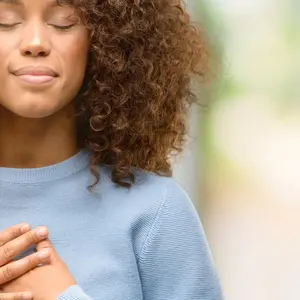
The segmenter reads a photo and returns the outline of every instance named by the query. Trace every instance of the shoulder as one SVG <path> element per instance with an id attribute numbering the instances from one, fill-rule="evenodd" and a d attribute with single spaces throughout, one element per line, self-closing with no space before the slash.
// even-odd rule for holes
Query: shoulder
<path id="1" fill-rule="evenodd" d="M 136 178 L 135 184 L 129 189 L 116 186 L 110 179 L 110 171 L 106 168 L 102 168 L 101 173 L 101 183 L 102 187 L 101 198 L 106 208 L 105 210 L 112 216 L 120 221 L 125 228 L 131 228 L 132 232 L 132 237 L 137 237 L 137 239 L 144 238 L 157 227 L 173 230 L 173 229 L 179 221 L 184 226 L 197 228 L 197 230 L 201 227 L 199 218 L 195 208 L 191 200 L 186 192 L 173 178 L 160 176 L 152 173 L 138 170 L 135 172 Z"/>
<path id="2" fill-rule="evenodd" d="M 111 181 L 110 176 L 111 171 L 109 167 L 105 166 L 100 168 L 100 178 L 103 192 L 110 195 L 108 196 L 128 205 L 140 206 L 141 208 L 154 207 L 158 208 L 163 205 L 168 205 L 169 201 L 175 206 L 191 206 L 192 204 L 190 198 L 186 192 L 174 178 L 170 177 L 164 177 L 153 173 L 140 170 L 135 170 L 134 174 L 136 179 L 134 184 L 129 189 L 118 186 Z"/>
<path id="3" fill-rule="evenodd" d="M 117 224 L 119 232 L 126 232 L 126 236 L 130 236 L 137 258 L 142 254 L 154 250 L 149 246 L 154 240 L 168 251 L 171 240 L 184 241 L 190 239 L 184 243 L 186 245 L 192 242 L 197 243 L 196 247 L 199 247 L 199 243 L 203 240 L 203 232 L 201 222 L 194 206 L 186 191 L 172 178 L 168 177 L 164 177 L 151 173 L 139 170 L 135 172 L 136 178 L 136 183 L 129 189 L 116 186 L 110 179 L 110 169 L 105 167 L 101 169 L 99 190 L 102 202 L 105 207 L 104 211 L 109 215 L 109 220 L 118 220 Z"/>

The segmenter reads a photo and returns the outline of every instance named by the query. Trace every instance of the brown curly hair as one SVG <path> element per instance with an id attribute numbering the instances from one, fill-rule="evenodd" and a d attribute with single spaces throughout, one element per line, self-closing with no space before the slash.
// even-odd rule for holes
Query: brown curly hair
<path id="1" fill-rule="evenodd" d="M 179 0 L 75 0 L 75 4 L 91 33 L 91 45 L 85 79 L 76 101 L 78 108 L 78 129 L 80 146 L 91 151 L 91 171 L 97 177 L 94 185 L 100 180 L 96 165 L 105 164 L 112 166 L 111 176 L 112 181 L 122 186 L 130 187 L 134 180 L 133 167 L 156 173 L 162 176 L 172 176 L 170 156 L 182 151 L 187 131 L 186 121 L 190 105 L 196 101 L 196 97 L 191 88 L 192 75 L 198 75 L 202 77 L 205 73 L 206 55 L 203 36 L 199 29 L 191 22 L 183 3 Z"/>

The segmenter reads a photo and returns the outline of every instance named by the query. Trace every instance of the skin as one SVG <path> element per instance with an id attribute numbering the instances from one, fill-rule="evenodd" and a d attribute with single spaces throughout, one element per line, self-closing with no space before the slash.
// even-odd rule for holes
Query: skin
<path id="1" fill-rule="evenodd" d="M 79 20 L 74 9 L 70 6 L 56 6 L 56 1 L 50 0 L 38 1 L 34 0 L 6 1 L 0 0 L 0 23 L 13 26 L 5 28 L 0 26 L 0 80 L 1 84 L 0 95 L 0 167 L 19 168 L 31 168 L 42 167 L 58 163 L 74 155 L 77 151 L 74 98 L 80 89 L 84 78 L 89 48 L 89 32 Z M 74 278 L 58 255 L 48 239 L 30 239 L 24 234 L 14 235 L 12 231 L 0 232 L 0 271 L 5 270 L 8 275 L 4 279 L 0 277 L 0 299 L 21 299 L 19 292 L 30 291 L 34 299 L 54 299 L 68 287 L 76 284 Z M 53 68 L 58 75 L 50 83 L 35 85 L 26 83 L 12 73 L 17 69 L 28 66 L 42 66 Z M 25 242 L 30 240 L 32 244 L 36 244 L 38 253 L 46 248 L 48 252 L 46 266 L 34 267 L 46 259 L 37 259 L 37 256 L 27 258 L 23 264 L 12 263 L 6 258 L 4 249 L 13 243 L 13 255 L 21 253 Z M 56 26 L 68 26 L 75 25 L 67 30 L 60 29 Z M 46 284 L 51 281 L 51 285 Z"/>
<path id="2" fill-rule="evenodd" d="M 64 291 L 69 287 L 76 284 L 75 280 L 65 264 L 60 258 L 48 238 L 48 231 L 46 227 L 42 226 L 30 231 L 30 224 L 19 224 L 0 232 L 0 299 L 9 300 L 28 300 L 33 298 L 37 300 L 40 299 L 55 299 Z M 37 252 L 19 260 L 11 261 L 14 257 L 21 253 L 30 246 L 36 244 L 36 248 Z M 51 282 L 51 286 L 49 286 L 48 282 Z M 42 266 L 37 267 L 40 263 Z"/>
<path id="3" fill-rule="evenodd" d="M 15 225 L 1 232 L 0 233 L 0 298 L 6 300 L 15 299 L 31 299 L 33 293 L 25 289 L 19 291 L 17 292 L 15 288 L 10 292 L 3 293 L 5 284 L 11 288 L 12 280 L 13 280 L 27 273 L 38 266 L 40 264 L 47 264 L 51 258 L 49 249 L 39 248 L 37 252 L 19 260 L 12 261 L 15 256 L 20 254 L 29 247 L 34 244 L 40 245 L 48 236 L 48 231 L 46 227 L 39 227 L 34 230 L 29 230 L 31 229 L 29 224 L 24 223 Z"/>
<path id="4" fill-rule="evenodd" d="M 74 9 L 70 6 L 60 6 L 54 5 L 57 1 L 51 0 L 38 1 L 34 0 L 19 0 L 20 4 L 10 4 L 1 0 L 0 5 L 0 24 L 17 24 L 10 28 L 4 28 L 0 26 L 0 80 L 1 84 L 0 95 L 0 166 L 18 168 L 24 168 L 41 167 L 57 163 L 68 158 L 77 152 L 76 130 L 74 112 L 74 98 L 78 92 L 83 82 L 86 67 L 89 48 L 89 32 L 80 21 Z M 26 84 L 16 76 L 11 73 L 15 70 L 27 66 L 42 66 L 51 67 L 59 75 L 51 84 L 37 85 Z M 66 26 L 75 24 L 72 28 L 65 30 L 59 29 L 55 26 Z M 56 151 L 59 147 L 60 151 Z"/>

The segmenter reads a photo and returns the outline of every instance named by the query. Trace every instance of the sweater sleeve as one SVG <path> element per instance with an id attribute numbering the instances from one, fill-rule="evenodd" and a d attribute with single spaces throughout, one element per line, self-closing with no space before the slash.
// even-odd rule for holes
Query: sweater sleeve
<path id="1" fill-rule="evenodd" d="M 58 296 L 57 300 L 92 300 L 82 289 L 79 285 L 75 285 L 68 288 L 68 289 Z"/>
<path id="2" fill-rule="evenodd" d="M 223 300 L 222 293 L 212 256 L 207 241 L 201 222 L 191 201 L 185 192 L 178 185 L 171 183 L 154 219 L 152 226 L 143 244 L 138 257 L 138 264 L 144 300 Z M 72 286 L 59 296 L 58 300 L 93 300 L 78 286 Z"/>
<path id="3" fill-rule="evenodd" d="M 193 205 L 186 193 L 177 185 L 172 183 L 158 212 L 150 233 L 147 238 L 141 251 L 139 259 L 140 274 L 142 283 L 144 300 L 219 300 L 223 299 L 218 277 L 215 269 L 214 262 L 207 241 L 201 222 Z"/>

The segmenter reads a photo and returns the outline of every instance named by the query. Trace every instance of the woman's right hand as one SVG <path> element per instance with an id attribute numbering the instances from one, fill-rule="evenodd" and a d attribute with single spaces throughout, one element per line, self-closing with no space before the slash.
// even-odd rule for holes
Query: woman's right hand
<path id="1" fill-rule="evenodd" d="M 29 224 L 18 224 L 0 232 L 0 300 L 29 300 L 33 297 L 30 291 L 24 291 L 20 293 L 6 294 L 1 292 L 1 285 L 23 275 L 34 268 L 43 263 L 47 263 L 50 257 L 47 251 L 42 250 L 23 258 L 15 261 L 12 261 L 15 257 L 31 246 L 38 243 L 48 237 L 48 231 L 46 227 L 41 227 L 31 230 Z"/>

